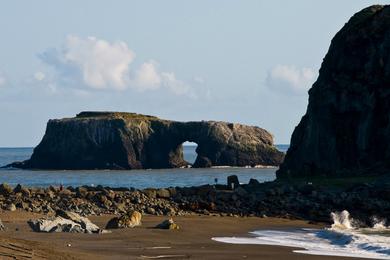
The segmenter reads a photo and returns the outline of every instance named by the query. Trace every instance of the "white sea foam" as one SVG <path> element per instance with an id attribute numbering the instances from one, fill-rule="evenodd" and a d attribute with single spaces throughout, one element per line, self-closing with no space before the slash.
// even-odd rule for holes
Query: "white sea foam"
<path id="1" fill-rule="evenodd" d="M 330 228 L 321 229 L 310 229 L 278 230 L 262 230 L 251 232 L 252 237 L 216 237 L 211 239 L 216 241 L 235 244 L 252 244 L 267 245 L 284 246 L 298 248 L 303 248 L 293 252 L 299 253 L 317 255 L 339 256 L 378 259 L 390 259 L 390 228 L 385 226 L 383 221 L 374 224 L 373 228 L 355 228 L 353 224 L 353 219 L 351 219 L 347 210 L 339 213 L 332 213 L 332 217 L 334 222 Z"/>

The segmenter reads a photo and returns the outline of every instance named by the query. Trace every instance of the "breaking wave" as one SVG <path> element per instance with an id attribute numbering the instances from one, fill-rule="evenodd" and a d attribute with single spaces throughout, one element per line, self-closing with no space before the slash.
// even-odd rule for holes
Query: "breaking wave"
<path id="1" fill-rule="evenodd" d="M 216 237 L 211 239 L 220 242 L 238 244 L 254 244 L 265 245 L 284 246 L 298 248 L 303 248 L 298 250 L 294 250 L 295 253 L 299 253 L 315 255 L 339 256 L 378 259 L 390 259 L 390 227 L 386 226 L 384 220 L 376 220 L 372 228 L 360 228 L 356 227 L 348 211 L 343 211 L 336 213 L 332 213 L 333 223 L 330 228 L 320 229 L 314 229 L 274 230 L 262 230 L 251 232 L 252 237 Z"/>

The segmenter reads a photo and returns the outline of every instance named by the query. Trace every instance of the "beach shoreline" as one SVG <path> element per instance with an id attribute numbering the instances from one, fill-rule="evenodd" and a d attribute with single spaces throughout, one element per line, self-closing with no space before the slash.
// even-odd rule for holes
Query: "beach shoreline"
<path id="1" fill-rule="evenodd" d="M 9 256 L 22 254 L 20 248 L 24 248 L 37 256 L 35 259 L 45 258 L 50 259 L 151 259 L 158 256 L 171 256 L 166 259 L 330 259 L 335 257 L 308 255 L 293 253 L 294 248 L 274 246 L 250 245 L 235 245 L 216 242 L 210 238 L 218 236 L 249 236 L 248 232 L 261 229 L 319 228 L 325 227 L 320 224 L 310 224 L 306 221 L 275 218 L 241 217 L 197 216 L 178 216 L 174 218 L 176 223 L 180 226 L 180 230 L 163 230 L 152 228 L 157 224 L 168 217 L 144 215 L 142 226 L 132 229 L 118 229 L 109 234 L 51 233 L 41 233 L 33 232 L 26 222 L 30 219 L 42 217 L 45 215 L 16 210 L 12 212 L 6 211 L 0 212 L 0 217 L 7 228 L 6 232 L 0 232 L 0 255 L 8 254 Z M 114 215 L 103 215 L 101 216 L 90 216 L 89 219 L 103 228 L 107 222 Z M 20 250 L 10 250 L 8 244 L 16 245 Z M 338 257 L 337 259 L 354 259 L 348 258 Z"/>

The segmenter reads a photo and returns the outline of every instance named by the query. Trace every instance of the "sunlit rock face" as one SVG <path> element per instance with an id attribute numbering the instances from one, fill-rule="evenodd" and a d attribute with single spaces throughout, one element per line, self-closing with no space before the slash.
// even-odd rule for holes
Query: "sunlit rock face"
<path id="1" fill-rule="evenodd" d="M 198 156 L 192 167 L 231 166 L 279 165 L 285 156 L 274 147 L 272 135 L 262 128 L 224 122 L 207 121 L 191 122 L 180 122 L 160 119 L 156 117 L 131 113 L 109 112 L 82 112 L 73 118 L 57 119 L 48 121 L 46 132 L 40 144 L 35 148 L 31 159 L 21 163 L 14 163 L 9 166 L 24 168 L 47 169 L 128 169 L 171 168 L 187 166 L 190 164 L 184 160 L 182 143 L 186 141 L 198 143 L 197 151 Z"/>
<path id="2" fill-rule="evenodd" d="M 387 172 L 390 168 L 390 6 L 371 6 L 355 14 L 335 36 L 332 41 L 328 52 L 323 61 L 318 78 L 309 91 L 309 102 L 307 111 L 293 133 L 290 146 L 285 159 L 277 174 L 278 178 L 293 176 L 311 176 L 316 175 L 339 176 Z"/>

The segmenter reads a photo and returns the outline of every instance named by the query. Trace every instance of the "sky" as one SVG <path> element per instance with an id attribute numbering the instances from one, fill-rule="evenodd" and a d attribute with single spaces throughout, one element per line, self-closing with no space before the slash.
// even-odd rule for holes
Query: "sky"
<path id="1" fill-rule="evenodd" d="M 14 0 L 4 2 L 0 11 L 1 36 L 0 63 L 0 147 L 28 147 L 37 145 L 44 134 L 47 121 L 52 118 L 72 117 L 81 111 L 93 110 L 106 111 L 124 111 L 155 115 L 167 119 L 186 121 L 197 120 L 211 120 L 226 121 L 259 126 L 271 132 L 277 144 L 288 144 L 293 130 L 305 113 L 308 99 L 308 90 L 317 77 L 319 68 L 333 37 L 355 12 L 373 4 L 385 4 L 389 1 L 337 0 L 318 1 L 306 0 L 286 1 L 238 0 L 174 0 L 154 1 L 146 0 L 82 1 L 72 0 L 62 1 L 42 0 L 28 1 Z"/>

